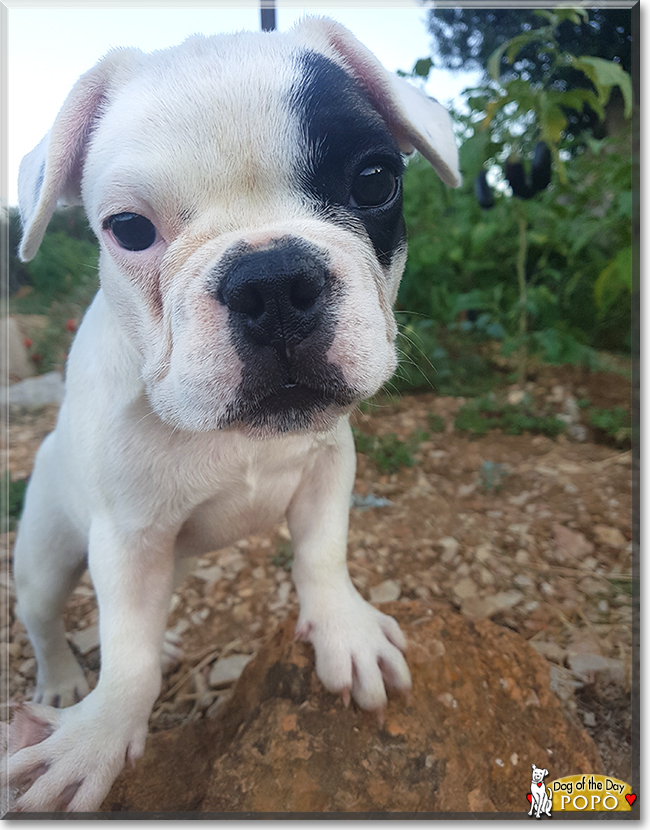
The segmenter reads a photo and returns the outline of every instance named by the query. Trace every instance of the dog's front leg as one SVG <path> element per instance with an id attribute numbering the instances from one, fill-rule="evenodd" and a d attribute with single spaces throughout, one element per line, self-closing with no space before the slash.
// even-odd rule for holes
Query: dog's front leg
<path id="1" fill-rule="evenodd" d="M 12 726 L 19 749 L 9 757 L 8 782 L 16 794 L 24 791 L 12 808 L 26 812 L 58 810 L 93 811 L 100 805 L 126 761 L 134 762 L 143 752 L 150 713 L 161 686 L 160 654 L 171 595 L 174 567 L 173 550 L 174 534 L 151 530 L 132 533 L 126 539 L 118 524 L 107 517 L 92 522 L 89 543 L 89 567 L 98 598 L 101 651 L 101 671 L 97 687 L 77 705 L 61 710 L 28 704 Z"/>
<path id="2" fill-rule="evenodd" d="M 301 609 L 295 637 L 311 642 L 315 648 L 317 674 L 327 689 L 340 694 L 346 704 L 352 696 L 361 708 L 382 712 L 387 700 L 386 688 L 407 692 L 411 685 L 410 674 L 404 656 L 406 640 L 395 620 L 379 611 L 363 599 L 352 584 L 346 562 L 349 504 L 355 473 L 355 454 L 353 438 L 347 420 L 341 420 L 335 442 L 325 448 L 313 466 L 304 476 L 287 514 L 294 552 L 293 574 Z"/>

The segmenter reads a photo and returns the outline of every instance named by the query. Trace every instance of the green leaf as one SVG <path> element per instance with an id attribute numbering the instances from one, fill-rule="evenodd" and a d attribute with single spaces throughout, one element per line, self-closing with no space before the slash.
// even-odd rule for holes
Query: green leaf
<path id="1" fill-rule="evenodd" d="M 618 85 L 624 98 L 625 106 L 624 114 L 626 118 L 631 117 L 633 101 L 632 87 L 630 75 L 624 71 L 620 64 L 599 58 L 588 56 L 574 58 L 571 62 L 573 66 L 583 72 L 593 83 L 603 106 L 607 104 L 613 87 Z"/>
<path id="2" fill-rule="evenodd" d="M 616 256 L 600 273 L 594 285 L 594 295 L 599 311 L 603 314 L 616 300 L 623 291 L 631 291 L 632 279 L 632 248 L 629 246 L 619 251 Z"/>
<path id="3" fill-rule="evenodd" d="M 430 72 L 433 66 L 433 62 L 431 58 L 425 58 L 417 60 L 414 65 L 413 70 L 413 74 L 420 77 L 428 78 Z"/>

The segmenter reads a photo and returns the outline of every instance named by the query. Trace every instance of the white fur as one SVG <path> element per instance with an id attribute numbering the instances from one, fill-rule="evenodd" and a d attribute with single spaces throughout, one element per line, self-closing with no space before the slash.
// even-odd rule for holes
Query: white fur
<path id="1" fill-rule="evenodd" d="M 299 125 L 284 104 L 294 52 L 305 43 L 334 57 L 370 89 L 387 116 L 399 98 L 399 86 L 342 27 L 327 21 L 311 21 L 289 33 L 191 38 L 179 47 L 147 56 L 133 50 L 115 51 L 79 80 L 46 140 L 24 160 L 21 170 L 21 206 L 25 227 L 22 256 L 33 257 L 58 200 L 82 201 L 101 244 L 101 289 L 85 316 L 69 355 L 66 396 L 56 428 L 39 449 L 16 544 L 15 569 L 19 612 L 33 643 L 39 666 L 33 715 L 49 725 L 50 737 L 9 757 L 10 783 L 38 769 L 40 773 L 15 805 L 20 810 L 93 810 L 101 803 L 125 760 L 135 761 L 143 752 L 149 714 L 160 689 L 160 657 L 175 572 L 184 559 L 230 544 L 287 516 L 292 537 L 295 581 L 301 606 L 297 635 L 314 643 L 317 673 L 327 688 L 374 711 L 386 705 L 386 687 L 408 690 L 411 681 L 403 653 L 406 644 L 397 624 L 364 601 L 353 587 L 346 568 L 348 508 L 355 470 L 354 447 L 346 413 L 331 413 L 312 432 L 256 435 L 217 426 L 236 397 L 244 368 L 231 339 L 226 312 L 208 292 L 212 269 L 235 242 L 259 247 L 290 234 L 326 251 L 331 271 L 346 289 L 327 357 L 363 397 L 374 393 L 395 369 L 395 324 L 391 310 L 405 258 L 398 254 L 388 274 L 378 265 L 370 241 L 319 217 L 291 177 L 293 154 L 299 152 Z M 100 609 L 101 676 L 91 693 L 66 641 L 60 611 L 87 558 Z M 106 216 L 129 211 L 146 215 L 158 228 L 161 238 L 146 252 L 123 251 L 103 226 Z M 458 170 L 447 120 L 440 130 L 444 167 Z M 407 121 L 400 110 L 398 130 L 417 146 L 413 100 Z M 262 67 L 252 85 L 241 68 Z M 422 97 L 422 122 L 432 118 Z"/>

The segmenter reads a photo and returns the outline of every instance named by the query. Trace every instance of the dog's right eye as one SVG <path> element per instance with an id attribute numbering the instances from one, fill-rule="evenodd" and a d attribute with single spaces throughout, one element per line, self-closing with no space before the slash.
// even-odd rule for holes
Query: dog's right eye
<path id="1" fill-rule="evenodd" d="M 156 239 L 156 227 L 145 217 L 139 214 L 126 212 L 110 216 L 104 224 L 105 229 L 110 229 L 120 246 L 126 250 L 133 251 L 140 251 L 145 250 L 152 246 Z"/>

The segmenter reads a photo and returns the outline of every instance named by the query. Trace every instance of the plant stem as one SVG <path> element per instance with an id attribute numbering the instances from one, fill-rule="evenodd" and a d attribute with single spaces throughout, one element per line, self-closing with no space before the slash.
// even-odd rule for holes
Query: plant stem
<path id="1" fill-rule="evenodd" d="M 525 387 L 527 362 L 527 301 L 526 278 L 526 264 L 528 243 L 527 238 L 527 222 L 523 206 L 520 206 L 518 221 L 519 227 L 519 249 L 517 259 L 517 273 L 519 289 L 519 301 L 520 305 L 519 318 L 519 332 L 520 342 L 518 352 L 518 383 L 521 389 Z"/>

